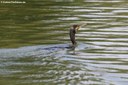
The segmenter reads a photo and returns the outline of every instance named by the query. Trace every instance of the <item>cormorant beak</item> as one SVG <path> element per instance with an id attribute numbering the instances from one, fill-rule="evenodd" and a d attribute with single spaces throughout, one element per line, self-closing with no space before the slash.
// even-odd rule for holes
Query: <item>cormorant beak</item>
<path id="1" fill-rule="evenodd" d="M 75 29 L 78 31 L 80 27 L 78 24 L 78 27 Z"/>
<path id="2" fill-rule="evenodd" d="M 83 26 L 88 25 L 85 23 L 84 24 L 78 25 L 77 25 L 75 29 L 76 31 L 76 32 Z"/>
<path id="3" fill-rule="evenodd" d="M 80 29 L 80 25 L 79 25 L 75 28 L 76 32 Z"/>

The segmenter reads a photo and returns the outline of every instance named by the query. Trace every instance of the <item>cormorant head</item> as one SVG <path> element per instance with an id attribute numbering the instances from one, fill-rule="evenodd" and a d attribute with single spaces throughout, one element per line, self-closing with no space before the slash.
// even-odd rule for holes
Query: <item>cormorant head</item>
<path id="1" fill-rule="evenodd" d="M 73 25 L 73 28 L 76 33 L 79 29 L 81 27 L 79 26 L 81 25 Z"/>

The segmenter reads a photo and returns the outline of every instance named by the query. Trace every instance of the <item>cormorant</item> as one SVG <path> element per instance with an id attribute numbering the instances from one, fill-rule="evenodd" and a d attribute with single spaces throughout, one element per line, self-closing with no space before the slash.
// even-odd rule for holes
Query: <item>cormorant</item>
<path id="1" fill-rule="evenodd" d="M 69 36 L 70 34 L 70 39 L 72 43 L 72 47 L 75 47 L 77 43 L 76 44 L 75 35 L 78 30 L 79 30 L 80 26 L 81 25 L 73 25 L 71 29 L 70 27 Z"/>

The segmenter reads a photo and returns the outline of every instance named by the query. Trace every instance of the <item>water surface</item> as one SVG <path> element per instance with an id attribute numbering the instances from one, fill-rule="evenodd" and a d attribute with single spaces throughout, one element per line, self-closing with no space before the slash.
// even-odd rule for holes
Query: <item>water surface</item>
<path id="1" fill-rule="evenodd" d="M 0 3 L 0 84 L 3 85 L 51 85 L 111 85 L 128 85 L 128 28 L 128 7 L 127 0 L 81 0 L 77 1 L 73 0 L 33 0 L 29 1 L 25 0 L 27 2 L 23 4 L 19 4 L 9 3 L 11 4 Z M 82 27 L 76 35 L 78 45 L 75 50 L 64 48 L 71 44 L 69 38 L 69 29 L 72 25 L 79 23 L 87 23 L 87 25 Z"/>

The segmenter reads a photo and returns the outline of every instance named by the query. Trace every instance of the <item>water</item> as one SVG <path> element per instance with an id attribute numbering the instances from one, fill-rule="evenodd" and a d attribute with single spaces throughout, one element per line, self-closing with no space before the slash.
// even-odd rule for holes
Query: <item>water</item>
<path id="1" fill-rule="evenodd" d="M 127 0 L 81 0 L 77 1 L 71 0 L 39 0 L 37 1 L 33 0 L 29 1 L 25 0 L 26 3 L 22 4 L 18 4 L 10 3 L 11 4 L 0 3 L 0 84 L 3 85 L 127 85 L 128 83 L 128 23 L 128 8 Z M 72 25 L 77 24 L 86 23 L 88 25 L 83 26 L 76 35 L 78 45 L 75 50 L 64 48 L 70 45 L 69 36 L 69 29 Z"/>

